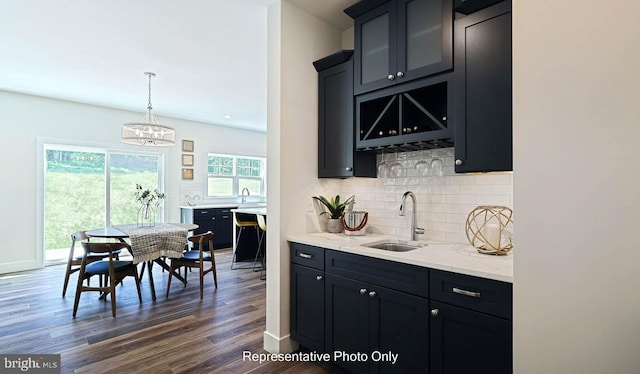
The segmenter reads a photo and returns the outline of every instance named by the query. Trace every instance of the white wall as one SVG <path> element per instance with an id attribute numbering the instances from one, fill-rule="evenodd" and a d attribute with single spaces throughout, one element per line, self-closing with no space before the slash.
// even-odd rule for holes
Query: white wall
<path id="1" fill-rule="evenodd" d="M 42 163 L 38 156 L 41 152 L 40 145 L 48 141 L 63 144 L 75 144 L 126 150 L 141 150 L 141 147 L 127 145 L 120 142 L 120 127 L 122 123 L 136 121 L 142 117 L 143 112 L 132 112 L 8 92 L 0 90 L 0 135 L 4 143 L 0 151 L 0 173 L 3 177 L 0 193 L 0 228 L 4 243 L 0 248 L 0 273 L 10 272 L 40 267 L 42 263 L 43 242 L 42 237 L 42 208 L 43 194 L 41 182 Z M 206 191 L 206 172 L 207 152 L 228 153 L 266 157 L 266 134 L 257 132 L 170 118 L 158 117 L 160 122 L 176 129 L 176 140 L 188 139 L 194 140 L 195 176 L 194 181 L 181 181 L 181 146 L 153 148 L 144 148 L 145 151 L 161 152 L 165 158 L 165 221 L 179 221 L 179 205 L 184 205 L 183 191 Z M 74 212 L 68 212 L 71 218 Z"/>
<path id="2" fill-rule="evenodd" d="M 268 7 L 268 91 L 268 148 L 269 168 L 268 208 L 269 234 L 267 238 L 267 257 L 274 260 L 267 262 L 267 316 L 264 346 L 268 352 L 288 352 L 295 347 L 289 339 L 289 251 L 286 239 L 287 234 L 305 232 L 314 229 L 315 213 L 306 211 L 311 196 L 326 191 L 339 192 L 339 181 L 318 181 L 317 174 L 317 74 L 311 63 L 341 49 L 341 32 L 286 1 L 276 1 Z"/>
<path id="3" fill-rule="evenodd" d="M 640 178 L 637 174 L 639 165 L 640 113 L 638 106 L 640 83 L 640 54 L 637 48 L 640 44 L 640 1 L 595 2 L 520 1 L 514 2 L 514 207 L 516 211 L 514 273 L 514 373 L 640 373 L 640 295 L 640 256 L 638 232 L 640 205 Z"/>

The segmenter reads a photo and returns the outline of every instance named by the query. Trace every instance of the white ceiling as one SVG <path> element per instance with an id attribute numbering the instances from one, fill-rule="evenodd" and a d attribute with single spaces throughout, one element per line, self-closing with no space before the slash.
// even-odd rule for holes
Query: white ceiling
<path id="1" fill-rule="evenodd" d="M 157 75 L 152 81 L 152 102 L 156 115 L 266 131 L 266 112 L 267 6 L 274 0 L 62 0 L 1 0 L 0 5 L 0 90 L 17 92 L 135 111 L 142 116 L 147 104 L 147 78 L 143 73 L 149 70 Z M 341 11 L 356 0 L 289 0 L 294 4 L 341 29 L 349 28 L 354 23 Z M 224 119 L 224 114 L 231 114 L 234 118 Z"/>

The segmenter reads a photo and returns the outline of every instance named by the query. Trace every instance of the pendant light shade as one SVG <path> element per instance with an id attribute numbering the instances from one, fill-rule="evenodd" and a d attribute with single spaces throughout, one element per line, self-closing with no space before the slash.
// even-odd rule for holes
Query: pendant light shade
<path id="1" fill-rule="evenodd" d="M 135 145 L 152 146 L 171 146 L 175 144 L 175 131 L 173 128 L 160 125 L 152 111 L 151 96 L 151 78 L 156 75 L 151 72 L 143 73 L 149 77 L 149 90 L 147 111 L 140 122 L 128 123 L 122 125 L 122 142 Z"/>

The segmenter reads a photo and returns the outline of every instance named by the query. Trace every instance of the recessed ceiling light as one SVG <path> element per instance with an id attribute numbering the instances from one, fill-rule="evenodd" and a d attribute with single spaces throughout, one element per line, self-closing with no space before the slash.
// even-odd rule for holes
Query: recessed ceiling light
<path id="1" fill-rule="evenodd" d="M 223 117 L 226 119 L 230 119 L 234 117 L 233 116 L 229 114 L 225 114 Z"/>

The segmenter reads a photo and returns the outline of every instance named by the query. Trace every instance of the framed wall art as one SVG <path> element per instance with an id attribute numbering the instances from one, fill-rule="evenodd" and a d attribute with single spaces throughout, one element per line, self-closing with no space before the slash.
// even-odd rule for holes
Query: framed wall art
<path id="1" fill-rule="evenodd" d="M 182 154 L 182 166 L 194 166 L 194 155 L 190 154 Z"/>
<path id="2" fill-rule="evenodd" d="M 182 171 L 182 179 L 185 180 L 193 180 L 194 176 L 193 169 L 189 168 L 183 168 Z"/>
<path id="3" fill-rule="evenodd" d="M 185 152 L 193 152 L 194 150 L 194 141 L 190 140 L 182 140 L 182 151 Z"/>

